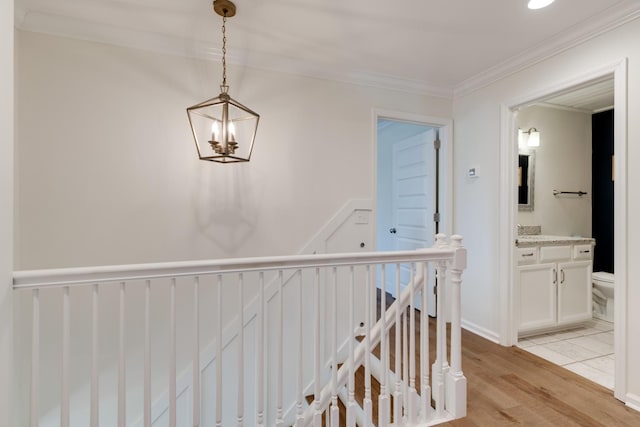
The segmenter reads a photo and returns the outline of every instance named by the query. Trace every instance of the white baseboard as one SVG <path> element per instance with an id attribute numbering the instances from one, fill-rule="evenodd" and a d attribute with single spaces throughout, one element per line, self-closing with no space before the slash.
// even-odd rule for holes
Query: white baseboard
<path id="1" fill-rule="evenodd" d="M 462 319 L 461 324 L 462 328 L 466 330 L 482 337 L 497 344 L 500 344 L 500 336 L 495 332 L 482 327 L 464 319 Z"/>
<path id="2" fill-rule="evenodd" d="M 626 396 L 626 403 L 625 401 L 626 406 L 630 408 L 640 412 L 640 396 L 637 395 L 632 393 L 627 393 Z"/>

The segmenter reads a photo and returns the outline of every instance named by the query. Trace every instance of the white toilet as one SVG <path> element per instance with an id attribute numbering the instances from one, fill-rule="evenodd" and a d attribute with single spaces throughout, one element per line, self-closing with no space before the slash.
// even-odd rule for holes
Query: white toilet
<path id="1" fill-rule="evenodd" d="M 606 272 L 595 272 L 592 274 L 593 292 L 593 313 L 594 317 L 611 322 L 614 322 L 614 274 Z"/>

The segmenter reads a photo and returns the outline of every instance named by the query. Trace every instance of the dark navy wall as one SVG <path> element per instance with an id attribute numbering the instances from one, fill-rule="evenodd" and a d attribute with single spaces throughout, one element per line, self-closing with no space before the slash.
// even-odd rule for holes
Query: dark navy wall
<path id="1" fill-rule="evenodd" d="M 613 258 L 614 258 L 614 183 L 612 178 L 613 166 L 612 157 L 614 153 L 614 110 L 593 114 L 592 119 L 592 229 L 592 236 L 596 241 L 593 271 L 599 271 L 614 272 Z"/>

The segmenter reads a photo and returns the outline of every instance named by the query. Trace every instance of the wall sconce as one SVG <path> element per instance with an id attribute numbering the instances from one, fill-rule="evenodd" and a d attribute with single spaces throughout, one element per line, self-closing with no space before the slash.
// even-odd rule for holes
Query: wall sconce
<path id="1" fill-rule="evenodd" d="M 187 112 L 198 154 L 200 159 L 210 161 L 222 163 L 245 162 L 249 161 L 252 151 L 259 120 L 259 115 L 235 100 L 228 94 L 229 87 L 226 81 L 226 21 L 228 17 L 233 17 L 237 11 L 235 6 L 230 0 L 215 0 L 212 5 L 216 13 L 223 17 L 222 32 L 222 63 L 223 71 L 222 82 L 220 86 L 221 93 L 217 97 L 209 99 L 188 108 Z"/>
<path id="2" fill-rule="evenodd" d="M 540 147 L 540 132 L 535 128 L 530 128 L 527 132 L 520 129 L 518 131 L 518 141 L 519 147 L 523 148 L 530 147 Z"/>

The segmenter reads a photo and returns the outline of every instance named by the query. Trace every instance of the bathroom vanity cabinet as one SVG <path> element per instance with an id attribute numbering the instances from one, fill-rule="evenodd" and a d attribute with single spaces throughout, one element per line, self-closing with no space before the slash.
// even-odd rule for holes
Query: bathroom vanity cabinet
<path id="1" fill-rule="evenodd" d="M 594 241 L 590 239 L 555 236 L 524 236 L 518 239 L 516 254 L 518 262 L 515 293 L 517 303 L 519 335 L 528 335 L 538 332 L 568 327 L 592 319 L 592 260 Z"/>

